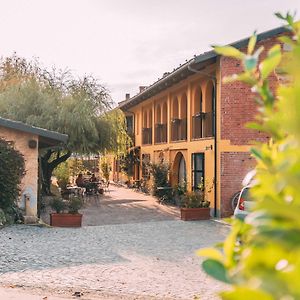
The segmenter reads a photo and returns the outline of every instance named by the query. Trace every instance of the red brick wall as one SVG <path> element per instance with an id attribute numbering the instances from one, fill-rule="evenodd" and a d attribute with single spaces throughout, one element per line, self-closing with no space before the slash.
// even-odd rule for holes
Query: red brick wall
<path id="1" fill-rule="evenodd" d="M 221 216 L 226 217 L 232 215 L 233 212 L 231 206 L 231 199 L 233 195 L 242 188 L 242 182 L 245 176 L 250 170 L 254 168 L 255 164 L 255 159 L 251 157 L 249 152 L 222 152 L 221 155 L 221 191 L 220 195 L 221 199 Z"/>
<path id="2" fill-rule="evenodd" d="M 227 84 L 221 83 L 221 139 L 230 140 L 231 144 L 236 145 L 240 145 L 251 144 L 252 140 L 261 141 L 266 141 L 267 137 L 265 133 L 260 133 L 260 132 L 245 128 L 245 124 L 254 120 L 254 118 L 257 113 L 257 107 L 254 99 L 255 96 L 247 85 L 237 82 Z M 221 77 L 228 76 L 242 71 L 242 66 L 240 62 L 234 59 L 226 57 L 221 57 L 220 63 L 221 69 Z M 263 45 L 265 49 L 262 55 L 262 59 L 266 55 L 268 50 L 274 45 L 279 43 L 278 38 L 274 37 L 258 43 L 257 47 Z M 271 74 L 270 78 L 270 86 L 274 89 L 278 83 L 275 74 Z M 245 52 L 247 50 L 243 49 L 241 50 Z"/>

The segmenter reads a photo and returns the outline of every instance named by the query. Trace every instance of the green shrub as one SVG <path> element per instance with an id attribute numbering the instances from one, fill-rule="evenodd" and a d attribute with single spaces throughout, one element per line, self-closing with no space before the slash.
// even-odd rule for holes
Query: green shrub
<path id="1" fill-rule="evenodd" d="M 76 196 L 72 196 L 72 198 L 71 196 L 68 202 L 68 212 L 72 214 L 77 214 L 79 210 L 82 206 L 83 202 L 82 204 L 82 199 L 80 197 Z"/>
<path id="2" fill-rule="evenodd" d="M 70 196 L 68 200 L 64 200 L 63 198 L 59 197 L 54 197 L 50 203 L 51 208 L 57 213 L 62 213 L 67 212 L 73 214 L 77 214 L 80 208 L 82 207 L 83 203 L 81 198 L 77 196 Z"/>
<path id="3" fill-rule="evenodd" d="M 242 60 L 245 72 L 226 81 L 238 80 L 251 85 L 258 95 L 257 101 L 260 106 L 260 114 L 257 118 L 257 122 L 248 126 L 264 132 L 271 137 L 269 143 L 256 147 L 251 151 L 257 160 L 256 174 L 255 178 L 257 183 L 252 190 L 252 196 L 255 200 L 253 211 L 244 221 L 232 220 L 232 230 L 223 244 L 222 251 L 215 249 L 203 249 L 199 251 L 200 255 L 208 257 L 203 263 L 204 270 L 213 277 L 232 285 L 232 290 L 221 293 L 222 299 L 260 299 L 264 300 L 281 299 L 300 299 L 300 287 L 299 283 L 300 265 L 300 192 L 299 186 L 300 176 L 300 22 L 294 23 L 291 15 L 284 16 L 277 14 L 281 19 L 286 20 L 292 32 L 293 38 L 285 36 L 281 38 L 282 42 L 291 46 L 291 51 L 285 53 L 282 59 L 281 48 L 278 44 L 269 50 L 266 58 L 260 62 L 258 58 L 261 49 L 253 53 L 256 40 L 255 34 L 249 42 L 247 55 L 231 47 L 215 48 L 218 53 L 233 57 Z M 274 96 L 269 86 L 268 76 L 275 73 L 283 79 Z"/>
<path id="4" fill-rule="evenodd" d="M 105 161 L 104 160 L 101 164 L 101 170 L 104 177 L 107 182 L 109 179 L 109 175 L 110 169 L 108 163 Z"/>
<path id="5" fill-rule="evenodd" d="M 162 162 L 158 163 L 152 163 L 150 166 L 150 173 L 152 174 L 153 178 L 153 195 L 157 197 L 162 202 L 166 203 L 175 204 L 173 189 L 170 188 L 169 175 L 170 168 L 169 164 Z M 165 189 L 157 189 L 159 188 L 167 188 Z"/>
<path id="6" fill-rule="evenodd" d="M 14 207 L 16 207 L 16 202 L 20 193 L 19 185 L 23 176 L 25 175 L 25 166 L 23 156 L 19 151 L 15 150 L 12 144 L 0 138 L 0 208 L 4 210 L 4 212 L 10 210 Z"/>
<path id="7" fill-rule="evenodd" d="M 203 192 L 201 191 L 189 191 L 191 192 L 186 192 L 183 196 L 183 201 L 182 206 L 188 208 L 205 208 L 209 207 L 210 203 L 210 202 L 206 200 Z"/>
<path id="8" fill-rule="evenodd" d="M 54 197 L 50 203 L 51 208 L 57 213 L 61 213 L 65 211 L 67 207 L 66 203 L 63 199 L 59 197 L 55 197 L 55 199 Z"/>
<path id="9" fill-rule="evenodd" d="M 67 161 L 58 165 L 55 169 L 53 173 L 57 179 L 58 184 L 61 189 L 64 190 L 66 189 L 67 185 L 69 182 L 70 176 L 70 172 L 68 164 L 68 162 Z"/>

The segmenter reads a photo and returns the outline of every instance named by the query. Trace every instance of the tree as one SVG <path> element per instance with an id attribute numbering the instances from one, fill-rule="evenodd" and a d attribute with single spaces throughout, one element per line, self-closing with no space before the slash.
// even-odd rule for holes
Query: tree
<path id="1" fill-rule="evenodd" d="M 20 121 L 36 126 L 68 134 L 69 138 L 68 143 L 62 147 L 49 149 L 42 153 L 41 159 L 42 169 L 42 190 L 44 194 L 50 194 L 50 181 L 53 170 L 61 163 L 67 160 L 72 153 L 81 154 L 89 154 L 107 151 L 119 153 L 124 150 L 125 145 L 124 141 L 128 139 L 125 127 L 125 118 L 119 110 L 108 111 L 112 108 L 112 101 L 106 88 L 91 76 L 85 76 L 81 78 L 74 78 L 70 71 L 58 71 L 54 68 L 50 71 L 43 69 L 37 60 L 27 61 L 15 54 L 10 57 L 0 59 L 0 113 L 2 117 Z"/>
<path id="2" fill-rule="evenodd" d="M 236 220 L 232 221 L 232 228 L 220 251 L 216 249 L 204 249 L 199 251 L 201 255 L 208 257 L 203 263 L 204 270 L 215 278 L 232 285 L 232 290 L 221 293 L 222 299 L 300 299 L 299 275 L 300 271 L 300 191 L 299 187 L 300 177 L 300 32 L 300 22 L 293 22 L 293 17 L 288 13 L 285 17 L 280 14 L 276 16 L 286 21 L 293 37 L 281 37 L 280 41 L 291 46 L 292 51 L 286 53 L 282 56 L 280 45 L 276 45 L 270 49 L 266 58 L 259 63 L 259 55 L 261 48 L 253 53 L 256 42 L 256 35 L 252 37 L 249 42 L 247 55 L 231 47 L 219 47 L 215 50 L 220 54 L 237 58 L 243 62 L 245 72 L 225 80 L 229 81 L 236 80 L 249 84 L 258 96 L 257 101 L 260 106 L 260 114 L 257 118 L 257 122 L 248 126 L 266 132 L 271 138 L 268 144 L 263 144 L 253 149 L 252 154 L 256 157 L 257 163 L 255 179 L 257 183 L 252 190 L 252 196 L 255 200 L 255 206 L 253 212 L 243 221 Z M 269 85 L 268 77 L 273 71 L 282 78 L 282 82 L 273 95 Z"/>
<path id="3" fill-rule="evenodd" d="M 15 150 L 12 144 L 0 138 L 0 208 L 6 211 L 16 205 L 16 201 L 18 197 L 20 192 L 19 185 L 21 182 L 21 180 L 25 173 L 25 168 L 24 159 L 22 155 L 19 151 Z"/>

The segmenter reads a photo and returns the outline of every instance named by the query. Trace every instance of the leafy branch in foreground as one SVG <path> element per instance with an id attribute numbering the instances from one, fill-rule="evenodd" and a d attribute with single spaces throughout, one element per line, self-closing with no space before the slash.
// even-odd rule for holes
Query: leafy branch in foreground
<path id="1" fill-rule="evenodd" d="M 290 36 L 281 36 L 280 41 L 291 46 L 292 51 L 281 54 L 281 45 L 275 45 L 269 50 L 266 58 L 260 61 L 259 56 L 263 50 L 262 46 L 255 51 L 256 39 L 255 33 L 249 41 L 247 55 L 231 47 L 215 47 L 217 54 L 233 57 L 243 62 L 244 72 L 224 80 L 228 82 L 237 80 L 248 84 L 258 96 L 256 100 L 259 106 L 259 114 L 255 123 L 248 125 L 252 128 L 262 130 L 270 136 L 269 143 L 261 145 L 252 150 L 252 154 L 256 157 L 257 163 L 255 178 L 257 183 L 252 190 L 252 195 L 255 200 L 255 207 L 245 220 L 231 220 L 232 228 L 227 238 L 220 248 L 198 250 L 198 254 L 208 258 L 203 262 L 203 269 L 212 277 L 231 285 L 231 289 L 221 293 L 222 299 L 255 299 L 266 300 L 279 299 L 283 300 L 300 299 L 300 287 L 299 283 L 300 265 L 300 192 L 299 186 L 300 178 L 300 22 L 294 22 L 292 15 L 288 13 L 285 17 L 280 14 L 276 15 L 286 21 L 291 32 Z M 269 75 L 274 72 L 282 74 L 283 79 L 273 95 L 268 79 Z"/>

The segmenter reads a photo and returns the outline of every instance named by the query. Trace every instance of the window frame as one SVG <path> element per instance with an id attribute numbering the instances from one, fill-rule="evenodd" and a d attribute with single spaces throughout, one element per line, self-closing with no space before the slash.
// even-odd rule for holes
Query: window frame
<path id="1" fill-rule="evenodd" d="M 195 152 L 197 153 L 192 153 L 191 165 L 192 179 L 192 189 L 193 191 L 197 190 L 197 185 L 196 187 L 195 184 L 196 178 L 195 174 L 198 173 L 202 173 L 203 182 L 205 182 L 205 153 L 203 152 Z M 202 156 L 202 170 L 195 170 L 195 157 L 198 155 Z"/>

